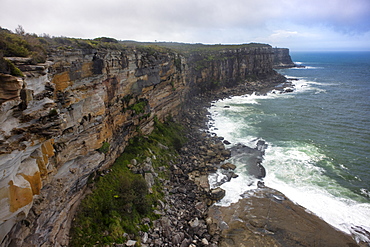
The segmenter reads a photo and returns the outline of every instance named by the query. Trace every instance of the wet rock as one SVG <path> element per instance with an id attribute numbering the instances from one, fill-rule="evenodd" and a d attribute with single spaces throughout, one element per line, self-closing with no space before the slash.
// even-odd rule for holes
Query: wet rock
<path id="1" fill-rule="evenodd" d="M 358 246 L 350 236 L 338 231 L 318 217 L 309 213 L 302 207 L 295 204 L 278 191 L 266 187 L 264 188 L 251 191 L 246 194 L 246 198 L 242 199 L 228 207 L 211 206 L 208 214 L 210 218 L 206 220 L 213 225 L 213 232 L 221 231 L 221 239 L 220 246 L 293 246 Z"/>
<path id="2" fill-rule="evenodd" d="M 257 178 L 263 178 L 266 176 L 266 172 L 265 168 L 261 164 L 263 159 L 262 157 L 264 152 L 256 148 L 252 148 L 244 145 L 242 144 L 237 144 L 231 148 L 231 152 L 234 159 L 238 161 L 238 163 L 244 164 L 246 171 L 251 175 Z M 265 144 L 258 145 L 260 146 L 261 150 L 264 145 Z"/>
<path id="3" fill-rule="evenodd" d="M 230 145 L 232 143 L 230 142 L 226 140 L 225 140 L 222 142 L 226 145 Z"/>
<path id="4" fill-rule="evenodd" d="M 257 185 L 259 188 L 264 188 L 265 186 L 264 182 L 260 181 L 259 182 L 258 180 Z"/>
<path id="5" fill-rule="evenodd" d="M 219 187 L 220 188 L 212 189 L 211 192 L 211 196 L 210 194 L 211 199 L 216 200 L 214 201 L 218 201 L 222 199 L 225 195 L 225 190 L 223 190 L 223 189 Z"/>
<path id="6" fill-rule="evenodd" d="M 233 164 L 229 163 L 224 163 L 226 164 L 222 164 L 221 167 L 222 169 L 229 170 L 230 169 L 231 170 L 235 170 L 236 168 L 237 167 Z"/>
<path id="7" fill-rule="evenodd" d="M 267 149 L 268 145 L 267 143 L 266 145 L 266 142 L 262 140 L 258 140 L 257 144 L 256 145 L 256 149 L 260 151 L 264 154 L 264 151 Z"/>

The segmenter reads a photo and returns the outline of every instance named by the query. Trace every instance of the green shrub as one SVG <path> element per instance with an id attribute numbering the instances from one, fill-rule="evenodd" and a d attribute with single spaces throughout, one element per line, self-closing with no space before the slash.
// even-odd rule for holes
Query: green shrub
<path id="1" fill-rule="evenodd" d="M 102 146 L 98 149 L 101 153 L 105 153 L 105 154 L 109 151 L 110 145 L 108 142 L 103 142 Z"/>
<path id="2" fill-rule="evenodd" d="M 46 62 L 46 53 L 47 55 L 46 48 L 47 44 L 44 39 L 42 43 L 41 40 L 37 35 L 33 34 L 28 34 L 23 31 L 16 34 L 8 30 L 0 28 L 0 49 L 5 57 L 31 57 L 33 63 Z"/>
<path id="3" fill-rule="evenodd" d="M 70 246 L 91 246 L 99 241 L 104 241 L 104 243 L 123 243 L 124 239 L 123 236 L 124 232 L 138 236 L 138 229 L 134 226 L 141 224 L 140 220 L 142 215 L 145 217 L 150 210 L 151 205 L 148 200 L 146 183 L 143 177 L 138 174 L 134 174 L 124 166 L 117 165 L 112 168 L 112 171 L 99 179 L 96 184 L 93 193 L 87 196 L 81 203 L 78 214 L 76 215 L 71 232 L 72 238 Z M 104 232 L 110 233 L 104 238 Z"/>
<path id="4" fill-rule="evenodd" d="M 145 99 L 139 99 L 136 103 L 128 107 L 132 110 L 136 113 L 134 114 L 138 114 L 145 113 L 146 107 L 148 104 L 147 100 Z"/>
<path id="5" fill-rule="evenodd" d="M 101 177 L 95 182 L 93 191 L 83 199 L 73 221 L 70 233 L 71 238 L 70 242 L 70 246 L 95 246 L 104 244 L 109 245 L 123 243 L 125 242 L 124 233 L 132 234 L 139 240 L 139 231 L 149 231 L 149 226 L 142 223 L 142 218 L 147 217 L 153 220 L 158 218 L 153 212 L 152 206 L 156 206 L 158 199 L 163 199 L 163 186 L 157 178 L 155 184 L 152 188 L 153 193 L 149 194 L 146 182 L 141 174 L 135 174 L 130 171 L 127 166 L 132 159 L 136 159 L 139 163 L 155 154 L 157 159 L 152 159 L 152 164 L 158 175 L 161 178 L 169 179 L 169 174 L 156 168 L 163 166 L 169 167 L 169 161 L 174 158 L 175 148 L 180 148 L 186 139 L 182 136 L 183 130 L 181 126 L 171 121 L 162 123 L 155 117 L 155 129 L 150 136 L 138 136 L 130 140 L 130 144 L 125 149 L 124 153 L 116 160 L 109 173 Z M 168 146 L 170 149 L 164 149 L 160 147 L 159 143 Z"/>
<path id="6" fill-rule="evenodd" d="M 174 63 L 176 68 L 177 68 L 177 70 L 181 71 L 182 70 L 181 67 L 181 59 L 182 58 L 178 57 L 174 59 Z"/>
<path id="7" fill-rule="evenodd" d="M 58 113 L 57 109 L 54 108 L 50 110 L 48 116 L 51 117 L 59 115 L 58 114 Z"/>
<path id="8" fill-rule="evenodd" d="M 118 41 L 116 39 L 108 37 L 98 37 L 100 38 L 95 38 L 94 41 L 106 42 L 111 43 L 118 43 Z"/>
<path id="9" fill-rule="evenodd" d="M 24 77 L 24 75 L 21 70 L 17 67 L 10 61 L 6 59 L 2 59 L 5 61 L 5 67 L 7 68 L 1 68 L 1 70 L 8 71 L 9 71 L 11 75 L 16 76 Z"/>

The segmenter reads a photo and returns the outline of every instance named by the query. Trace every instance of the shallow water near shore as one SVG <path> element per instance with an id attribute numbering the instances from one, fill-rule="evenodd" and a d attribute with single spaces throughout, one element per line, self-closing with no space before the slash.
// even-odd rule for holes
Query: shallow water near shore
<path id="1" fill-rule="evenodd" d="M 240 143 L 253 147 L 260 138 L 269 144 L 262 163 L 268 174 L 263 180 L 266 185 L 282 192 L 293 201 L 303 206 L 335 227 L 354 236 L 357 240 L 370 241 L 362 232 L 366 231 L 370 232 L 370 58 L 370 52 L 347 52 L 333 53 L 292 53 L 292 60 L 307 67 L 278 70 L 289 78 L 296 78 L 300 80 L 291 80 L 295 84 L 293 92 L 280 94 L 277 90 L 264 95 L 253 95 L 237 96 L 215 102 L 209 110 L 211 114 L 210 130 L 233 144 Z M 227 205 L 238 200 L 243 191 L 256 188 L 256 182 L 247 173 L 239 158 L 235 163 L 239 177 L 221 186 L 226 190 L 226 196 L 219 204 Z"/>

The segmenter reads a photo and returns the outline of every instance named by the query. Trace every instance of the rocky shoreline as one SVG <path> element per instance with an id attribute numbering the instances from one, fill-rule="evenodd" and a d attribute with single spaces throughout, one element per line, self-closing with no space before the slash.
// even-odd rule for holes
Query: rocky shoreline
<path id="1" fill-rule="evenodd" d="M 262 155 L 266 147 L 263 142 L 254 149 L 242 146 L 226 149 L 223 138 L 207 131 L 207 124 L 209 117 L 207 109 L 213 100 L 255 92 L 265 93 L 273 89 L 280 90 L 283 94 L 285 86 L 292 86 L 284 78 L 279 77 L 256 83 L 247 83 L 231 89 L 225 89 L 216 94 L 202 95 L 193 99 L 182 120 L 188 128 L 188 144 L 181 149 L 179 162 L 171 165 L 171 180 L 164 181 L 165 199 L 158 207 L 156 213 L 162 217 L 153 222 L 154 227 L 147 233 L 143 233 L 142 240 L 142 246 L 281 246 L 359 246 L 351 237 L 335 229 L 316 216 L 309 213 L 303 208 L 295 204 L 278 191 L 265 187 L 263 183 L 259 183 L 258 189 L 245 192 L 244 199 L 227 207 L 214 206 L 214 202 L 219 201 L 226 193 L 220 188 L 210 189 L 208 175 L 220 168 L 227 175 L 224 183 L 237 176 L 233 171 L 235 165 L 223 162 L 236 152 L 249 152 Z M 252 173 L 257 179 L 265 176 L 264 168 L 261 164 L 262 160 L 252 159 L 250 164 Z"/>

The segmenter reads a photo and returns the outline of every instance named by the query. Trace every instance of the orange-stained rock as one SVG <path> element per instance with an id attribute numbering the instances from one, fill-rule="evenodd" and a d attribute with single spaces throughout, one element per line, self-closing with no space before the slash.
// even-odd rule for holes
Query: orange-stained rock
<path id="1" fill-rule="evenodd" d="M 67 71 L 64 72 L 59 74 L 54 75 L 53 80 L 54 85 L 55 83 L 55 87 L 56 91 L 62 91 L 67 88 L 67 87 L 71 85 L 71 83 L 72 83 L 70 79 L 69 72 Z"/>
<path id="2" fill-rule="evenodd" d="M 9 200 L 10 212 L 14 212 L 23 207 L 31 203 L 33 198 L 33 194 L 31 188 L 25 188 L 19 187 L 13 184 L 13 181 L 9 181 Z"/>
<path id="3" fill-rule="evenodd" d="M 32 175 L 20 174 L 20 175 L 24 177 L 24 179 L 28 181 L 30 184 L 32 191 L 33 195 L 37 195 L 40 194 L 41 189 L 42 185 L 41 176 L 40 177 L 40 172 L 36 172 L 35 174 L 31 176 Z"/>
<path id="4" fill-rule="evenodd" d="M 4 74 L 0 73 L 0 104 L 1 104 L 6 101 L 16 99 L 20 97 L 20 91 L 22 88 L 22 84 L 17 77 L 6 74 Z"/>
<path id="5" fill-rule="evenodd" d="M 86 77 L 92 76 L 93 75 L 92 70 L 93 62 L 86 62 L 82 64 L 82 70 L 81 77 L 85 78 Z"/>
<path id="6" fill-rule="evenodd" d="M 47 166 L 50 157 L 54 156 L 54 149 L 53 145 L 54 143 L 54 139 L 50 139 L 46 141 L 41 145 L 41 153 L 37 153 L 39 154 L 35 157 L 33 158 L 36 158 L 36 161 L 39 168 L 41 177 L 44 178 L 48 175 Z"/>

